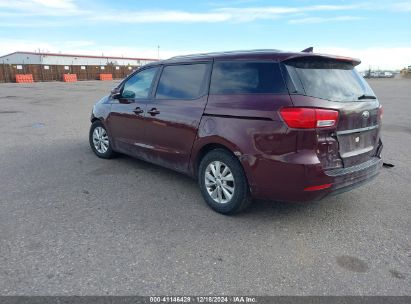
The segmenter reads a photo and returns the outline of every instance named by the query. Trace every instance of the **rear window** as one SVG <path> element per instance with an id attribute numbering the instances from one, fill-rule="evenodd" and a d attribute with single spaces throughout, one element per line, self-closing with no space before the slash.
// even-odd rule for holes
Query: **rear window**
<path id="1" fill-rule="evenodd" d="M 195 99 L 205 94 L 205 90 L 207 81 L 207 64 L 200 64 L 173 65 L 164 67 L 163 71 L 160 78 L 156 94 L 156 99 Z"/>
<path id="2" fill-rule="evenodd" d="M 240 62 L 242 61 L 232 62 L 216 61 L 213 66 L 210 90 L 210 94 L 251 94 L 255 93 L 270 94 L 274 93 L 278 94 L 282 94 L 287 92 L 278 63 L 272 62 Z"/>
<path id="3" fill-rule="evenodd" d="M 326 60 L 313 60 L 298 60 L 285 62 L 285 65 L 289 79 L 287 82 L 290 92 L 338 102 L 358 101 L 360 96 L 373 96 L 375 95 L 370 87 L 360 74 L 356 70 L 352 64 L 343 62 Z"/>

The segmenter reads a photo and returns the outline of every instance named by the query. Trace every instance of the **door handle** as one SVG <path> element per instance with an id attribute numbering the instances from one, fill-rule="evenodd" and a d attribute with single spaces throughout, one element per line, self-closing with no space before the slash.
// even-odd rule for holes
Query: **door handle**
<path id="1" fill-rule="evenodd" d="M 145 111 L 143 110 L 139 107 L 138 107 L 132 111 L 136 114 L 141 114 Z"/>
<path id="2" fill-rule="evenodd" d="M 152 115 L 153 116 L 158 115 L 156 114 L 160 114 L 160 111 L 155 108 L 153 108 L 146 113 L 148 113 Z"/>

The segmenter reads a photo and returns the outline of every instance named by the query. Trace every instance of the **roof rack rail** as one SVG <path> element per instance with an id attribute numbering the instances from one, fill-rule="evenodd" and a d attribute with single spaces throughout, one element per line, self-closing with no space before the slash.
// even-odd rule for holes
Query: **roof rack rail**
<path id="1" fill-rule="evenodd" d="M 225 51 L 215 52 L 201 53 L 184 55 L 180 55 L 169 58 L 170 59 L 180 59 L 194 57 L 208 56 L 219 55 L 226 55 L 242 53 L 252 53 L 261 52 L 259 53 L 266 52 L 273 52 L 277 53 L 281 52 L 281 50 L 273 49 L 254 49 L 250 50 L 241 50 Z"/>

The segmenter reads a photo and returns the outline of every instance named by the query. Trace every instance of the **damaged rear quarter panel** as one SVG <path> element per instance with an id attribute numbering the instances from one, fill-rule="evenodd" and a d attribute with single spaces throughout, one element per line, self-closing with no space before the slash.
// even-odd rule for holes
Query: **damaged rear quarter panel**
<path id="1" fill-rule="evenodd" d="M 284 156 L 296 150 L 297 134 L 289 134 L 286 126 L 277 112 L 282 107 L 291 105 L 290 95 L 263 94 L 243 95 L 210 95 L 208 103 L 198 129 L 198 135 L 193 148 L 191 164 L 194 172 L 197 164 L 196 160 L 202 148 L 210 144 L 216 144 L 224 146 L 237 156 L 242 164 L 252 191 L 256 189 L 257 184 L 272 184 L 273 174 L 260 174 L 264 169 L 264 162 L 268 160 L 274 163 L 281 162 Z"/>

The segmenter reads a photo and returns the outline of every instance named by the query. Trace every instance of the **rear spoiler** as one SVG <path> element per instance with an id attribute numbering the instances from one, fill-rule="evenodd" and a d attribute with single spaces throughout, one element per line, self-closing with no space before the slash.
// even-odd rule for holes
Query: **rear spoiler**
<path id="1" fill-rule="evenodd" d="M 309 47 L 299 52 L 301 53 L 296 53 L 289 57 L 284 60 L 285 61 L 286 61 L 299 58 L 316 58 L 331 59 L 350 63 L 354 66 L 360 65 L 361 61 L 360 59 L 342 56 L 325 54 L 313 53 L 313 47 Z"/>

